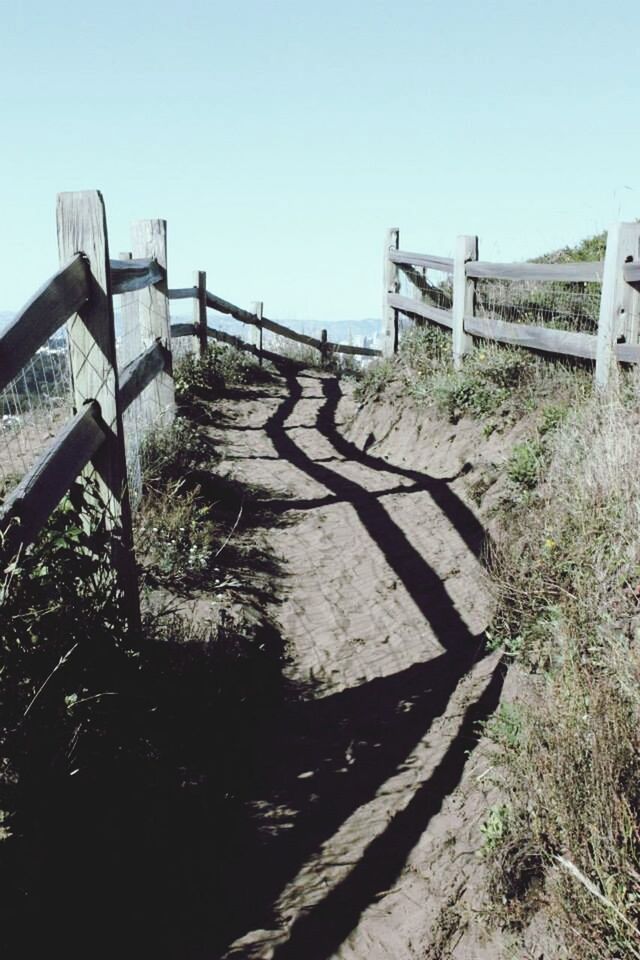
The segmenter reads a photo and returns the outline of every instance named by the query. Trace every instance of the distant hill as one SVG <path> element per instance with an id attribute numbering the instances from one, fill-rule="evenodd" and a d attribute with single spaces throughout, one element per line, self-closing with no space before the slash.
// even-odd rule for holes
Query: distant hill
<path id="1" fill-rule="evenodd" d="M 284 320 L 274 317 L 272 318 L 298 332 L 319 338 L 322 328 L 327 329 L 329 339 L 335 342 L 341 342 L 348 343 L 350 339 L 359 341 L 364 337 L 373 338 L 381 329 L 381 319 L 365 319 L 354 321 L 341 320 L 324 322 L 320 321 Z M 209 311 L 210 322 L 225 332 L 239 334 L 246 332 L 246 326 L 228 316 Z M 14 311 L 0 310 L 0 331 L 14 318 Z M 181 316 L 176 314 L 172 316 L 172 322 L 190 322 L 192 318 L 190 313 Z M 119 333 L 119 318 L 116 310 L 116 332 Z"/>
<path id="2" fill-rule="evenodd" d="M 372 337 L 381 330 L 381 319 L 365 319 L 354 321 L 305 321 L 293 319 L 282 319 L 272 316 L 268 317 L 300 333 L 319 338 L 323 328 L 327 330 L 329 340 L 336 342 L 348 342 L 351 338 L 359 340 L 364 337 Z M 209 322 L 225 332 L 234 333 L 241 333 L 247 326 L 225 315 L 218 314 L 214 311 L 209 311 Z M 181 320 L 190 320 L 190 317 L 183 318 L 173 317 L 174 322 Z"/>

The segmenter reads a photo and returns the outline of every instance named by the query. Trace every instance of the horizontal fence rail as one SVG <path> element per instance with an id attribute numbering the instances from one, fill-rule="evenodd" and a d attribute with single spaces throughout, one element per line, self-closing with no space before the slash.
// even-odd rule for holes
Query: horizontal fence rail
<path id="1" fill-rule="evenodd" d="M 90 291 L 90 274 L 86 260 L 80 255 L 76 255 L 51 278 L 20 311 L 0 336 L 0 391 L 20 372 L 30 359 L 65 322 L 87 302 Z"/>
<path id="2" fill-rule="evenodd" d="M 604 262 L 537 263 L 496 263 L 480 261 L 468 262 L 465 267 L 466 276 L 473 279 L 499 279 L 511 281 L 553 281 L 574 283 L 579 282 L 602 282 Z"/>
<path id="3" fill-rule="evenodd" d="M 273 333 L 304 345 L 320 349 L 321 341 L 304 334 L 298 333 L 283 325 L 265 318 L 260 319 L 255 315 L 207 291 L 206 296 L 207 307 L 222 313 L 233 316 L 237 320 L 251 325 L 260 326 Z"/>
<path id="4" fill-rule="evenodd" d="M 316 349 L 322 354 L 339 354 L 355 356 L 372 357 L 381 356 L 382 351 L 372 348 L 341 344 L 318 339 L 298 332 L 282 324 L 246 310 L 206 290 L 205 294 L 207 307 L 221 313 L 231 316 L 240 322 L 266 330 L 274 334 Z M 186 288 L 170 289 L 168 293 L 169 299 L 198 299 L 198 288 L 194 286 Z M 193 324 L 173 324 L 172 329 L 173 336 L 195 336 L 196 332 Z"/>
<path id="5" fill-rule="evenodd" d="M 387 299 L 387 304 L 394 309 L 410 315 L 416 315 L 451 329 L 453 323 L 452 312 L 434 307 L 426 303 L 407 297 L 396 294 L 388 294 Z"/>
<path id="6" fill-rule="evenodd" d="M 389 254 L 389 258 L 391 262 L 399 265 L 416 266 L 447 273 L 452 272 L 454 262 L 452 258 L 440 257 L 423 254 L 409 252 L 401 250 L 392 250 Z"/>
<path id="7" fill-rule="evenodd" d="M 140 290 L 166 279 L 166 272 L 160 264 L 154 259 L 145 259 L 131 260 L 111 260 L 110 264 L 112 291 L 113 295 Z"/>
<path id="8" fill-rule="evenodd" d="M 84 407 L 70 420 L 36 464 L 3 504 L 0 520 L 0 529 L 3 534 L 5 550 L 19 544 L 27 545 L 35 539 L 51 514 L 78 476 L 105 442 L 109 431 L 101 417 L 99 405 L 95 400 Z"/>
<path id="9" fill-rule="evenodd" d="M 140 355 L 124 367 L 120 372 L 120 386 L 119 390 L 120 406 L 123 413 L 143 391 L 156 377 L 160 372 L 170 370 L 171 362 L 169 352 L 158 339 Z"/>
<path id="10" fill-rule="evenodd" d="M 464 316 L 464 331 L 476 336 L 506 344 L 528 347 L 535 350 L 585 359 L 595 359 L 596 355 L 597 339 L 594 335 L 562 330 L 545 328 L 524 324 L 511 323 L 488 317 Z"/>
<path id="11" fill-rule="evenodd" d="M 636 289 L 640 289 L 640 262 L 625 262 L 623 266 L 623 275 L 625 281 Z"/>
<path id="12" fill-rule="evenodd" d="M 195 285 L 191 287 L 170 289 L 168 291 L 168 298 L 171 300 L 175 300 L 197 298 L 198 294 L 198 289 Z"/>
<path id="13" fill-rule="evenodd" d="M 240 337 L 212 327 L 207 325 L 207 337 L 226 344 L 244 352 L 249 353 L 259 358 L 270 360 L 276 365 L 282 361 L 282 356 L 272 351 L 262 348 L 255 344 L 248 343 Z M 187 323 L 177 323 L 171 325 L 171 333 L 173 337 L 189 337 L 194 336 L 194 325 Z"/>
<path id="14" fill-rule="evenodd" d="M 388 229 L 385 240 L 383 307 L 385 356 L 396 353 L 399 343 L 399 315 L 430 321 L 451 329 L 454 366 L 459 368 L 465 355 L 471 350 L 474 337 L 573 359 L 595 361 L 595 384 L 605 387 L 612 376 L 612 363 L 640 363 L 640 223 L 618 223 L 608 231 L 604 261 L 546 262 L 491 262 L 479 260 L 477 236 L 458 237 L 455 258 L 411 253 L 400 249 L 398 228 Z M 427 278 L 427 270 L 445 272 L 450 276 L 441 282 Z M 520 283 L 520 299 L 509 301 L 509 292 Z M 588 329 L 570 329 L 572 323 Z M 408 280 L 411 290 L 403 290 Z"/>

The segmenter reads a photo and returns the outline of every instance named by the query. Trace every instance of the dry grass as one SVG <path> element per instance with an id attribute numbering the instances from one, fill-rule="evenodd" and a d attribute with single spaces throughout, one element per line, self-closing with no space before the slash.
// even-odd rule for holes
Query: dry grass
<path id="1" fill-rule="evenodd" d="M 506 515 L 508 526 L 490 561 L 499 599 L 493 636 L 536 675 L 533 703 L 520 711 L 517 737 L 496 737 L 504 774 L 502 781 L 506 796 L 506 828 L 489 855 L 493 859 L 495 888 L 507 919 L 518 918 L 526 894 L 544 882 L 544 895 L 554 914 L 562 917 L 569 949 L 585 960 L 640 957 L 640 539 L 640 450 L 637 439 L 640 416 L 639 381 L 629 378 L 618 392 L 584 401 L 546 436 L 545 464 L 539 486 L 513 502 Z"/>

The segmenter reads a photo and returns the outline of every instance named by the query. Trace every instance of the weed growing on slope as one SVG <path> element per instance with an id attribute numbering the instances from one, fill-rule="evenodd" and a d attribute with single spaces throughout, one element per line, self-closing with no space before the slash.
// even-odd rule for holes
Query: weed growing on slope
<path id="1" fill-rule="evenodd" d="M 480 826 L 480 830 L 483 840 L 485 851 L 491 852 L 500 846 L 504 841 L 509 831 L 508 825 L 509 817 L 509 807 L 504 804 L 496 804 L 490 808 L 484 821 Z"/>
<path id="2" fill-rule="evenodd" d="M 534 377 L 535 359 L 525 352 L 498 348 L 494 344 L 474 348 L 464 361 L 461 371 L 451 369 L 440 371 L 434 376 L 430 385 L 431 394 L 438 408 L 453 422 L 465 414 L 478 418 L 497 412 L 507 401 L 515 402 L 519 392 L 530 386 Z"/>
<path id="3" fill-rule="evenodd" d="M 205 465 L 209 467 L 217 461 L 218 457 L 212 440 L 200 429 L 185 417 L 178 417 L 168 428 L 164 427 L 152 431 L 145 436 L 141 451 L 141 457 L 144 467 L 145 482 L 150 489 L 161 482 L 180 481 L 197 469 Z"/>
<path id="4" fill-rule="evenodd" d="M 396 366 L 393 360 L 389 358 L 373 361 L 364 371 L 354 390 L 354 398 L 359 402 L 363 402 L 367 399 L 381 395 L 396 374 Z"/>
<path id="5" fill-rule="evenodd" d="M 525 489 L 530 490 L 537 486 L 544 460 L 545 447 L 539 439 L 531 439 L 515 445 L 506 467 L 507 476 L 512 483 Z"/>

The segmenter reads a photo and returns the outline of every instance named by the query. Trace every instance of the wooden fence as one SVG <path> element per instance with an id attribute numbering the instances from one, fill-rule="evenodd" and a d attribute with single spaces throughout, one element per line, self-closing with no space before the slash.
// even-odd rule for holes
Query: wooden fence
<path id="1" fill-rule="evenodd" d="M 383 352 L 387 357 L 398 350 L 399 315 L 425 319 L 451 329 L 454 364 L 459 367 L 476 337 L 553 354 L 595 361 L 595 382 L 600 387 L 606 387 L 615 371 L 616 362 L 640 363 L 640 223 L 617 223 L 608 232 L 605 259 L 601 262 L 535 263 L 494 263 L 479 260 L 477 236 L 458 236 L 453 259 L 409 252 L 399 249 L 399 229 L 389 229 L 385 242 L 383 313 Z M 478 315 L 476 308 L 476 283 L 480 280 L 526 281 L 540 283 L 551 282 L 573 285 L 599 284 L 601 288 L 597 330 L 595 334 L 506 321 L 494 316 Z M 448 310 L 429 302 L 427 270 L 452 275 L 452 304 Z M 405 276 L 419 293 L 410 297 L 400 294 L 401 276 Z"/>
<path id="2" fill-rule="evenodd" d="M 228 342 L 237 340 L 207 324 L 208 306 L 254 327 L 258 335 L 248 349 L 263 358 L 263 329 L 318 350 L 323 361 L 336 354 L 376 357 L 381 351 L 329 342 L 324 331 L 321 340 L 301 334 L 264 316 L 261 302 L 254 305 L 255 312 L 246 311 L 206 290 L 206 273 L 197 271 L 193 287 L 169 290 L 167 283 L 166 220 L 141 220 L 132 226 L 132 253 L 110 260 L 104 202 L 99 191 L 59 194 L 57 208 L 57 229 L 61 267 L 16 316 L 0 336 L 0 391 L 5 389 L 53 334 L 66 322 L 75 413 L 0 508 L 0 535 L 5 556 L 33 542 L 76 478 L 86 470 L 96 477 L 112 523 L 120 528 L 124 547 L 113 556 L 132 625 L 139 623 L 139 598 L 134 554 L 122 415 L 137 397 L 144 396 L 143 424 L 169 425 L 174 417 L 174 389 L 172 371 L 172 337 L 190 337 L 196 350 L 205 353 L 209 337 Z M 118 367 L 113 301 L 115 294 L 127 294 L 127 311 L 137 324 L 143 351 L 123 368 Z M 194 300 L 193 323 L 170 324 L 169 300 L 187 298 Z"/>

